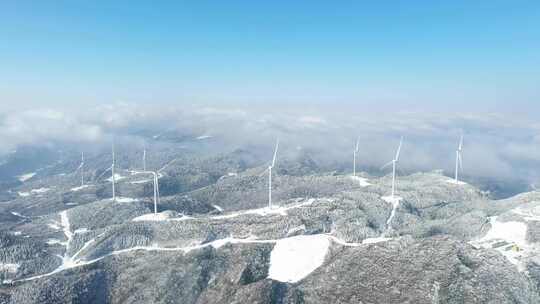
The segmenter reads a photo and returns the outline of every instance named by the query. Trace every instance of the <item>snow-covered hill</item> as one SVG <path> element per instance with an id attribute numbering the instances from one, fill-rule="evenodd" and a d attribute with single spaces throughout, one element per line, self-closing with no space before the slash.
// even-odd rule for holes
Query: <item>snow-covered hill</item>
<path id="1" fill-rule="evenodd" d="M 0 205 L 1 212 L 5 213 L 0 238 L 1 301 L 8 303 L 245 303 L 488 303 L 538 303 L 540 278 L 539 255 L 537 231 L 540 227 L 540 193 L 532 192 L 501 200 L 491 200 L 483 192 L 468 184 L 454 184 L 448 177 L 433 173 L 419 173 L 398 177 L 397 196 L 389 199 L 391 176 L 376 177 L 365 174 L 360 177 L 322 173 L 277 175 L 273 182 L 274 207 L 267 207 L 267 181 L 260 167 L 243 167 L 236 157 L 215 157 L 197 162 L 219 169 L 213 178 L 200 178 L 200 170 L 190 171 L 182 160 L 160 175 L 160 183 L 163 187 L 157 214 L 153 213 L 151 183 L 142 182 L 128 170 L 118 169 L 117 191 L 120 195 L 116 201 L 110 200 L 110 183 L 105 178 L 92 180 L 84 187 L 69 184 L 70 175 L 52 175 L 38 180 L 30 179 L 13 190 L 24 194 Z"/>

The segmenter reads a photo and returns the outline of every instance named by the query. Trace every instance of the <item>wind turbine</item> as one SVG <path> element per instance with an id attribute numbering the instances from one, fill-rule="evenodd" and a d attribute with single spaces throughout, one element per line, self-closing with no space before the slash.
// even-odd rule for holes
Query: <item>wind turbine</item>
<path id="1" fill-rule="evenodd" d="M 357 154 L 359 151 L 359 137 L 356 142 L 356 144 L 355 148 L 353 152 L 353 176 L 356 176 L 356 158 Z"/>
<path id="2" fill-rule="evenodd" d="M 157 206 L 159 203 L 160 198 L 159 193 L 159 172 L 157 171 L 155 172 L 153 172 L 154 178 L 154 214 L 157 214 Z"/>
<path id="3" fill-rule="evenodd" d="M 144 145 L 143 150 L 143 171 L 146 171 L 146 148 Z"/>
<path id="4" fill-rule="evenodd" d="M 279 144 L 279 139 L 277 139 L 272 161 L 270 165 L 267 169 L 269 175 L 268 182 L 268 207 L 271 208 L 272 208 L 272 170 L 275 165 L 277 155 Z"/>
<path id="5" fill-rule="evenodd" d="M 111 170 L 112 191 L 112 200 L 115 201 L 116 201 L 115 177 L 115 149 L 114 142 L 113 140 L 112 147 L 112 162 L 111 166 L 102 172 L 96 179 L 97 180 L 99 180 L 104 174 L 110 170 Z"/>
<path id="6" fill-rule="evenodd" d="M 167 168 L 167 167 L 179 159 L 176 159 L 178 158 L 174 159 L 158 170 L 152 171 L 140 171 L 132 170 L 131 173 L 134 174 L 152 174 L 153 178 L 153 192 L 154 210 L 154 214 L 157 214 L 157 207 L 160 201 L 159 186 L 159 176 L 160 172 Z"/>
<path id="7" fill-rule="evenodd" d="M 456 151 L 456 155 L 455 172 L 455 183 L 458 184 L 459 184 L 459 170 L 463 171 L 462 157 L 463 139 L 463 135 L 461 135 L 461 136 L 458 147 Z"/>
<path id="8" fill-rule="evenodd" d="M 161 171 L 140 171 L 132 170 L 131 173 L 134 174 L 152 174 L 153 178 L 153 194 L 154 210 L 154 214 L 157 214 L 157 206 L 159 203 L 159 172 Z"/>
<path id="9" fill-rule="evenodd" d="M 391 198 L 394 199 L 395 197 L 395 185 L 396 169 L 396 165 L 399 160 L 400 152 L 402 145 L 403 141 L 403 137 L 401 137 L 399 145 L 395 155 L 394 159 L 386 164 L 382 167 L 381 166 L 381 170 L 385 168 L 390 165 L 392 165 L 392 183 Z"/>

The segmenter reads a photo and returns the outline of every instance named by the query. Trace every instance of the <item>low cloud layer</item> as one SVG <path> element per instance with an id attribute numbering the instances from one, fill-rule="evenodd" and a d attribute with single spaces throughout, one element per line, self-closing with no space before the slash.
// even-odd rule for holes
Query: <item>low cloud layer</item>
<path id="1" fill-rule="evenodd" d="M 161 133 L 175 131 L 196 136 L 209 135 L 232 147 L 254 145 L 266 147 L 271 150 L 276 138 L 280 137 L 283 153 L 292 153 L 306 149 L 311 151 L 324 161 L 340 163 L 351 161 L 356 138 L 360 140 L 359 162 L 361 166 L 376 168 L 391 160 L 397 147 L 401 135 L 404 139 L 400 169 L 408 171 L 443 169 L 451 171 L 454 165 L 455 154 L 460 134 L 464 133 L 465 141 L 463 158 L 465 171 L 467 175 L 500 179 L 509 178 L 526 180 L 533 183 L 539 180 L 540 158 L 540 124 L 498 114 L 479 114 L 375 113 L 318 109 L 305 110 L 301 109 L 270 110 L 241 107 L 146 107 L 127 104 L 114 104 L 83 112 L 44 109 L 7 113 L 0 116 L 0 153 L 4 154 L 16 149 L 18 145 L 44 144 L 51 142 L 65 142 L 75 144 L 98 144 L 109 140 L 112 135 L 138 134 L 138 131 Z"/>

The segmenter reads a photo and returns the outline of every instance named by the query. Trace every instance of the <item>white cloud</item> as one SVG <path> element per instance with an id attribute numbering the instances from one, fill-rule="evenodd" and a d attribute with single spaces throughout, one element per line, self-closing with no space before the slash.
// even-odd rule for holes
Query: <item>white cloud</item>
<path id="1" fill-rule="evenodd" d="M 113 134 L 121 135 L 132 130 L 149 130 L 158 132 L 175 131 L 196 136 L 203 134 L 212 134 L 213 138 L 231 146 L 260 145 L 271 151 L 276 137 L 281 139 L 282 153 L 299 153 L 297 147 L 310 151 L 323 161 L 348 163 L 357 137 L 360 136 L 359 164 L 366 166 L 378 167 L 392 158 L 400 136 L 405 137 L 400 169 L 411 170 L 452 169 L 454 164 L 454 154 L 461 131 L 465 134 L 464 163 L 466 173 L 479 176 L 538 177 L 535 168 L 540 167 L 540 129 L 537 123 L 502 115 L 405 113 L 370 113 L 363 109 L 357 113 L 350 111 L 326 110 L 305 112 L 300 110 L 284 109 L 273 111 L 249 108 L 180 106 L 174 107 L 143 106 L 119 103 L 81 112 L 69 112 L 52 109 L 39 109 L 13 113 L 0 117 L 0 153 L 10 151 L 20 144 L 42 144 L 48 141 L 63 141 L 77 143 L 103 141 L 106 136 Z"/>

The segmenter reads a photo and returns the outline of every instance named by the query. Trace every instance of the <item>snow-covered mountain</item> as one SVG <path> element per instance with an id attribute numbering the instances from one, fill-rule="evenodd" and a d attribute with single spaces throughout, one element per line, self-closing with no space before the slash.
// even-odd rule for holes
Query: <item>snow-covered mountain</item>
<path id="1" fill-rule="evenodd" d="M 20 174 L 19 183 L 9 187 L 10 198 L 0 204 L 0 303 L 540 303 L 540 260 L 538 232 L 540 219 L 540 193 L 533 191 L 497 201 L 469 183 L 456 184 L 440 173 L 420 173 L 398 176 L 397 190 L 400 200 L 388 200 L 392 176 L 375 176 L 364 173 L 357 177 L 323 168 L 307 155 L 282 160 L 273 179 L 273 209 L 267 206 L 267 177 L 264 173 L 265 162 L 256 154 L 242 149 L 223 154 L 201 156 L 194 150 L 176 154 L 164 149 L 149 166 L 157 168 L 171 164 L 159 174 L 160 198 L 157 215 L 153 213 L 153 182 L 151 177 L 132 173 L 140 165 L 132 153 L 120 159 L 116 179 L 117 200 L 111 200 L 111 184 L 105 171 L 110 164 L 107 153 L 97 155 L 86 162 L 86 185 L 80 186 L 76 161 L 65 161 L 34 174 Z"/>

